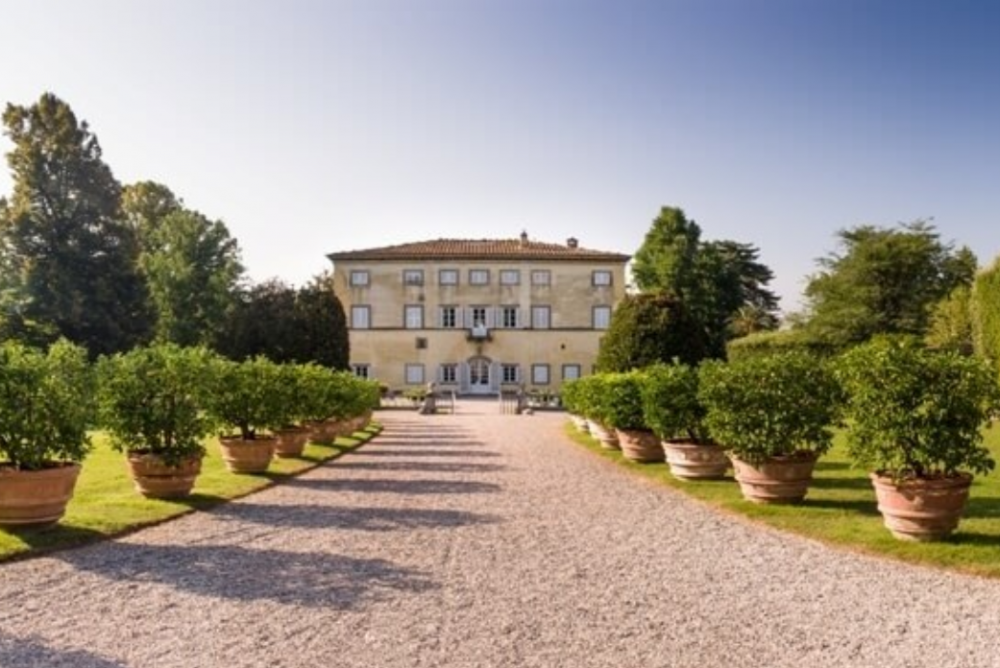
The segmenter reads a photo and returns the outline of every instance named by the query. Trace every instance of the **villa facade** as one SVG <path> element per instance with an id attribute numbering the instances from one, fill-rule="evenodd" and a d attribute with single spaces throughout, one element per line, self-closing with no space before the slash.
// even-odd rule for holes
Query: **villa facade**
<path id="1" fill-rule="evenodd" d="M 575 238 L 565 244 L 541 243 L 522 234 L 520 238 L 489 240 L 436 240 L 329 254 L 334 266 L 334 287 L 348 317 L 352 368 L 357 375 L 378 380 L 394 390 L 434 383 L 441 389 L 451 389 L 461 394 L 492 394 L 505 387 L 557 391 L 563 381 L 593 372 L 600 339 L 610 322 L 611 314 L 625 294 L 625 266 L 630 256 L 581 248 Z"/>

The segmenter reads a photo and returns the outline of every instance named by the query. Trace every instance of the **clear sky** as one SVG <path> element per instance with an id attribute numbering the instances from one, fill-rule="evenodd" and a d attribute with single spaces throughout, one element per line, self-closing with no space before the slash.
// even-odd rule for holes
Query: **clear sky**
<path id="1" fill-rule="evenodd" d="M 254 280 L 276 276 L 298 285 L 329 266 L 324 253 L 440 237 L 514 237 L 524 230 L 537 240 L 559 242 L 576 235 L 585 247 L 633 253 L 662 205 L 680 205 L 708 237 L 757 244 L 786 309 L 794 309 L 816 258 L 834 251 L 836 230 L 864 223 L 887 225 L 932 216 L 943 238 L 971 246 L 985 265 L 1000 253 L 1000 27 L 1000 4 L 986 0 L 662 0 L 658 2 L 561 0 L 0 0 L 0 103 L 30 104 L 47 90 L 66 100 L 100 138 L 106 160 L 122 183 L 151 179 L 167 184 L 190 206 L 227 223 Z M 0 169 L 0 195 L 11 192 L 9 171 Z"/>

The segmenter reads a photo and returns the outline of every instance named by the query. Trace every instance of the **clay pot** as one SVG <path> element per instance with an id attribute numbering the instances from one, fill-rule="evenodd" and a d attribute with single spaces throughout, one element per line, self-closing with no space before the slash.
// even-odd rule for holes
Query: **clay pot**
<path id="1" fill-rule="evenodd" d="M 126 460 L 136 491 L 149 498 L 176 498 L 188 496 L 194 487 L 195 481 L 201 470 L 203 455 L 198 455 L 184 460 L 176 466 L 166 465 L 160 456 L 147 453 L 129 453 Z"/>
<path id="2" fill-rule="evenodd" d="M 266 471 L 274 455 L 277 439 L 273 437 L 260 437 L 250 440 L 245 440 L 239 437 L 220 437 L 220 445 L 223 459 L 228 470 L 235 473 L 260 473 Z"/>
<path id="3" fill-rule="evenodd" d="M 615 431 L 607 428 L 597 422 L 588 419 L 587 424 L 591 435 L 600 442 L 601 446 L 607 449 L 619 449 L 619 445 L 618 438 Z"/>
<path id="4" fill-rule="evenodd" d="M 568 416 L 576 428 L 576 429 L 584 433 L 589 433 L 588 423 L 587 419 L 580 416 L 572 414 Z"/>
<path id="5" fill-rule="evenodd" d="M 802 501 L 806 495 L 818 457 L 815 453 L 801 452 L 794 455 L 770 458 L 755 467 L 733 455 L 730 455 L 735 477 L 739 484 L 744 498 L 756 503 L 792 503 Z"/>
<path id="6" fill-rule="evenodd" d="M 645 463 L 660 462 L 664 461 L 664 452 L 659 439 L 652 431 L 646 430 L 624 429 L 617 429 L 616 433 L 622 453 L 626 458 L 632 461 Z"/>
<path id="7" fill-rule="evenodd" d="M 73 495 L 77 479 L 81 468 L 79 464 L 58 464 L 50 468 L 34 471 L 20 470 L 4 466 L 0 467 L 0 526 L 12 528 L 32 528 L 55 524 L 64 515 L 66 507 Z"/>
<path id="8" fill-rule="evenodd" d="M 310 439 L 311 431 L 304 427 L 290 427 L 290 428 L 278 430 L 275 435 L 276 436 L 275 455 L 282 458 L 288 458 L 301 456 L 307 443 Z"/>
<path id="9" fill-rule="evenodd" d="M 879 510 L 883 515 L 884 524 L 896 538 L 912 541 L 928 541 L 939 540 L 951 534 L 957 527 L 966 505 L 973 476 L 965 473 L 944 477 L 907 479 L 896 483 L 892 478 L 873 473 L 869 475 L 874 486 Z"/>
<path id="10" fill-rule="evenodd" d="M 724 477 L 729 465 L 729 460 L 724 451 L 720 446 L 712 444 L 700 444 L 677 441 L 663 441 L 661 445 L 665 453 L 666 460 L 674 477 L 684 480 L 717 479 Z"/>

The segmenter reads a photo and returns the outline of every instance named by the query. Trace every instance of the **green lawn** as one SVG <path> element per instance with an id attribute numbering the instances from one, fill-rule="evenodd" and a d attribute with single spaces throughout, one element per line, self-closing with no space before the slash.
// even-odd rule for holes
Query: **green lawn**
<path id="1" fill-rule="evenodd" d="M 838 437 L 834 449 L 820 460 L 806 500 L 796 505 L 758 505 L 743 500 L 737 484 L 731 477 L 721 481 L 683 482 L 672 477 L 666 464 L 635 464 L 624 459 L 619 452 L 603 449 L 592 438 L 579 432 L 568 422 L 566 431 L 574 441 L 638 474 L 674 488 L 718 508 L 785 530 L 853 550 L 990 577 L 1000 577 L 1000 471 L 975 478 L 967 510 L 958 530 L 949 540 L 937 543 L 911 543 L 897 540 L 884 528 L 866 472 L 853 468 L 846 456 L 842 437 Z M 1000 427 L 995 426 L 986 432 L 986 444 L 1000 463 Z"/>
<path id="2" fill-rule="evenodd" d="M 301 458 L 275 459 L 265 474 L 234 474 L 227 471 L 221 458 L 217 441 L 213 438 L 206 446 L 208 451 L 192 495 L 184 500 L 160 500 L 146 499 L 135 492 L 124 461 L 124 455 L 112 451 L 105 435 L 95 434 L 95 447 L 84 463 L 74 496 L 63 519 L 58 525 L 41 530 L 12 532 L 0 528 L 0 560 L 25 556 L 50 550 L 73 546 L 120 534 L 243 496 L 291 477 L 356 448 L 371 439 L 381 429 L 377 426 L 371 426 L 349 438 L 338 438 L 331 444 L 309 443 Z"/>

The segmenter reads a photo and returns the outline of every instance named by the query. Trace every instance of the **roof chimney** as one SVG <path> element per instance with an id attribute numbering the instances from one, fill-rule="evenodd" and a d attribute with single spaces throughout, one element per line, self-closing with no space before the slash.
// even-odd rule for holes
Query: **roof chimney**
<path id="1" fill-rule="evenodd" d="M 566 244 L 568 248 L 573 249 L 578 249 L 578 239 L 574 237 L 567 238 Z"/>
<path id="2" fill-rule="evenodd" d="M 523 247 L 527 245 L 528 241 L 528 234 L 526 230 L 523 230 L 520 235 L 520 246 Z"/>

